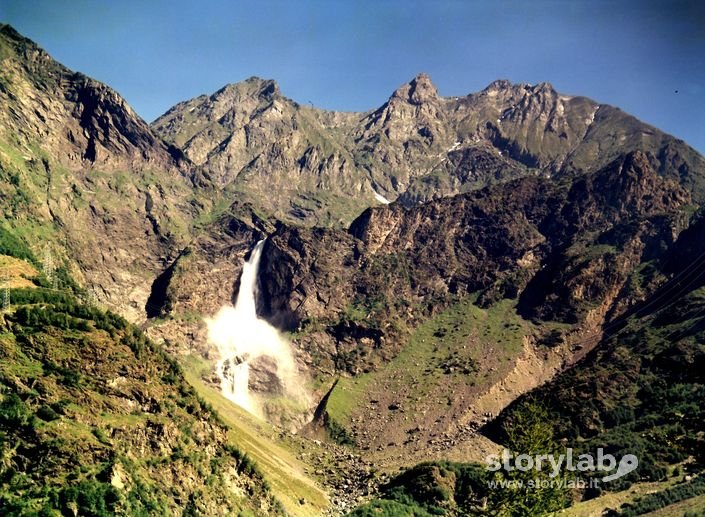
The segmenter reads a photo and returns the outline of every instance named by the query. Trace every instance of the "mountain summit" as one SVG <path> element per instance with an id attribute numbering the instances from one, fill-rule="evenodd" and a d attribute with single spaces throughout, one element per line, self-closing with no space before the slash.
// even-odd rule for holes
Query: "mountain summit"
<path id="1" fill-rule="evenodd" d="M 2 101 L 6 109 L 2 111 L 2 130 L 7 134 L 12 133 L 28 142 L 38 138 L 43 139 L 44 148 L 68 167 L 81 168 L 85 162 L 102 167 L 137 167 L 147 162 L 164 169 L 178 169 L 179 151 L 169 147 L 153 134 L 147 125 L 115 91 L 105 85 L 78 73 L 70 71 L 55 61 L 34 43 L 20 35 L 10 25 L 1 25 L 0 30 L 0 41 L 4 71 L 2 86 Z M 12 118 L 5 117 L 10 106 L 14 114 Z"/>
<path id="2" fill-rule="evenodd" d="M 306 224 L 346 224 L 365 204 L 397 199 L 406 206 L 527 175 L 570 176 L 602 168 L 623 153 L 642 149 L 654 155 L 658 172 L 689 185 L 699 198 L 705 195 L 705 185 L 691 172 L 705 167 L 702 157 L 687 145 L 610 106 L 599 104 L 586 98 L 560 94 L 548 83 L 529 85 L 497 80 L 480 92 L 461 97 L 442 98 L 428 75 L 422 73 L 398 88 L 380 108 L 366 113 L 335 113 L 301 105 L 281 95 L 275 83 L 254 78 L 224 88 L 210 96 L 201 96 L 177 105 L 153 123 L 152 128 L 166 140 L 183 148 L 187 156 L 210 172 L 220 185 L 238 192 L 277 217 Z"/>
<path id="3" fill-rule="evenodd" d="M 421 104 L 427 102 L 431 102 L 439 99 L 438 91 L 428 75 L 424 73 L 420 73 L 413 80 L 397 89 L 391 97 L 398 98 L 406 101 L 412 104 Z"/>
<path id="4" fill-rule="evenodd" d="M 40 242 L 32 241 L 34 246 L 50 249 L 69 264 L 76 279 L 94 289 L 103 301 L 134 319 L 142 318 L 152 276 L 163 267 L 162 259 L 174 252 L 173 246 L 182 237 L 179 232 L 192 209 L 187 200 L 196 176 L 181 151 L 163 141 L 129 106 L 123 98 L 108 86 L 64 67 L 37 46 L 6 24 L 0 27 L 0 167 L 3 199 L 13 200 L 0 207 L 8 224 L 34 228 L 27 237 L 42 236 Z M 72 251 L 68 255 L 64 249 L 68 242 Z"/>

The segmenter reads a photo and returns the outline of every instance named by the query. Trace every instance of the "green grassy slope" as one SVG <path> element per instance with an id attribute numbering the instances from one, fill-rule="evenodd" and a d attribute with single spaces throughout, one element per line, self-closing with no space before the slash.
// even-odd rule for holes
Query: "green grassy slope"
<path id="1" fill-rule="evenodd" d="M 254 417 L 227 399 L 217 390 L 203 382 L 201 375 L 205 366 L 201 357 L 190 356 L 184 359 L 186 380 L 191 384 L 202 399 L 215 409 L 229 428 L 228 435 L 229 442 L 246 452 L 249 457 L 253 458 L 270 485 L 273 493 L 291 515 L 312 516 L 320 515 L 329 504 L 326 492 L 307 472 L 308 468 L 296 457 L 296 450 L 299 445 L 266 422 Z M 316 453 L 322 454 L 323 450 Z"/>
<path id="2" fill-rule="evenodd" d="M 179 367 L 122 318 L 79 303 L 72 294 L 46 290 L 18 289 L 10 291 L 12 306 L 0 315 L 0 512 L 4 515 L 53 515 L 75 513 L 82 515 L 165 515 L 187 513 L 216 514 L 269 514 L 282 512 L 252 460 L 227 441 L 227 428 L 186 382 Z"/>
<path id="3" fill-rule="evenodd" d="M 330 417 L 340 425 L 347 425 L 354 411 L 361 408 L 383 383 L 385 391 L 407 396 L 410 411 L 414 409 L 415 402 L 439 397 L 449 384 L 461 383 L 478 389 L 498 380 L 503 372 L 491 372 L 487 360 L 488 349 L 493 348 L 492 361 L 496 361 L 503 371 L 521 353 L 522 337 L 526 334 L 529 324 L 515 314 L 512 300 L 504 300 L 489 309 L 482 309 L 473 304 L 473 297 L 463 300 L 423 323 L 413 331 L 407 343 L 395 358 L 375 371 L 350 378 L 341 378 L 328 400 L 327 409 Z M 477 370 L 483 362 L 482 374 Z"/>

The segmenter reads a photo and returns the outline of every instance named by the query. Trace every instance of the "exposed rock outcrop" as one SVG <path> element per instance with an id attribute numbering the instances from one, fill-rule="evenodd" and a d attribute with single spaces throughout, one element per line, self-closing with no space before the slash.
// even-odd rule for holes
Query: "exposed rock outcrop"
<path id="1" fill-rule="evenodd" d="M 583 98 L 560 94 L 548 83 L 532 85 L 496 81 L 480 92 L 462 97 L 442 98 L 426 73 L 399 87 L 381 107 L 368 113 L 334 113 L 300 105 L 282 96 L 274 82 L 253 78 L 177 105 L 153 123 L 154 129 L 170 142 L 183 146 L 188 157 L 209 169 L 221 184 L 233 186 L 246 197 L 288 223 L 346 226 L 363 208 L 385 199 L 398 200 L 407 206 L 432 199 L 449 196 L 525 176 L 572 176 L 599 170 L 623 154 L 638 150 L 652 153 L 658 174 L 680 181 L 699 201 L 705 194 L 705 187 L 698 171 L 705 169 L 703 158 L 685 144 L 641 122 L 615 108 Z"/>
<path id="2" fill-rule="evenodd" d="M 352 369 L 373 367 L 379 357 L 390 358 L 403 346 L 404 334 L 398 334 L 390 324 L 399 319 L 412 326 L 456 300 L 478 292 L 478 303 L 488 305 L 504 298 L 517 298 L 523 316 L 583 325 L 596 329 L 640 296 L 628 280 L 640 263 L 660 257 L 688 224 L 689 193 L 674 181 L 660 177 L 651 164 L 654 158 L 638 152 L 617 160 L 596 173 L 581 176 L 570 183 L 557 184 L 553 180 L 529 177 L 483 190 L 406 209 L 398 205 L 367 210 L 351 226 L 348 234 L 338 231 L 310 231 L 282 227 L 269 239 L 261 272 L 263 294 L 270 314 L 286 314 L 289 328 L 299 326 L 301 346 L 309 348 L 325 370 L 333 368 L 341 353 L 348 353 L 370 341 L 374 345 L 367 365 L 353 365 Z"/>
<path id="3" fill-rule="evenodd" d="M 36 229 L 26 234 L 30 243 L 40 249 L 48 245 L 80 282 L 96 293 L 99 300 L 135 320 L 142 319 L 149 291 L 146 287 L 184 243 L 184 231 L 196 210 L 189 202 L 189 192 L 193 185 L 192 174 L 181 152 L 163 142 L 117 93 L 103 84 L 65 68 L 34 44 L 5 24 L 0 29 L 0 56 L 3 72 L 0 79 L 0 168 L 4 179 L 2 193 L 14 202 L 3 204 L 3 216 L 13 226 L 30 225 Z"/>

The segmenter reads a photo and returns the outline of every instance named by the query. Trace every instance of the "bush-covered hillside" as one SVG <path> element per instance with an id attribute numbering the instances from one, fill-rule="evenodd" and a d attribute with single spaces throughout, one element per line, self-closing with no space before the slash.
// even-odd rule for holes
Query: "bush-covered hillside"
<path id="1" fill-rule="evenodd" d="M 179 366 L 154 346 L 139 330 L 116 315 L 79 303 L 71 294 L 37 289 L 11 290 L 12 308 L 0 315 L 0 515 L 107 515 L 118 513 L 133 515 L 204 514 L 271 514 L 282 513 L 251 461 L 226 441 L 226 428 L 183 379 Z"/>

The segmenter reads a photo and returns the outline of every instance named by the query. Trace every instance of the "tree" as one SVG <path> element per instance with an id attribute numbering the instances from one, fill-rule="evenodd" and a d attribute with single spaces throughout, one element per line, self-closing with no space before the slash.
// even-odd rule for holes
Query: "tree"
<path id="1" fill-rule="evenodd" d="M 551 514 L 565 507 L 569 501 L 565 470 L 561 470 L 555 477 L 551 477 L 552 471 L 547 461 L 541 469 L 533 468 L 522 470 L 512 468 L 516 462 L 512 461 L 508 470 L 502 461 L 502 468 L 495 472 L 491 482 L 486 511 L 491 515 L 506 516 L 535 516 Z M 553 455 L 557 459 L 563 452 L 553 438 L 553 428 L 548 411 L 542 406 L 536 403 L 529 403 L 513 414 L 510 420 L 505 421 L 503 428 L 506 438 L 507 449 L 513 453 L 514 460 L 519 455 L 526 455 L 534 460 L 541 455 Z"/>

